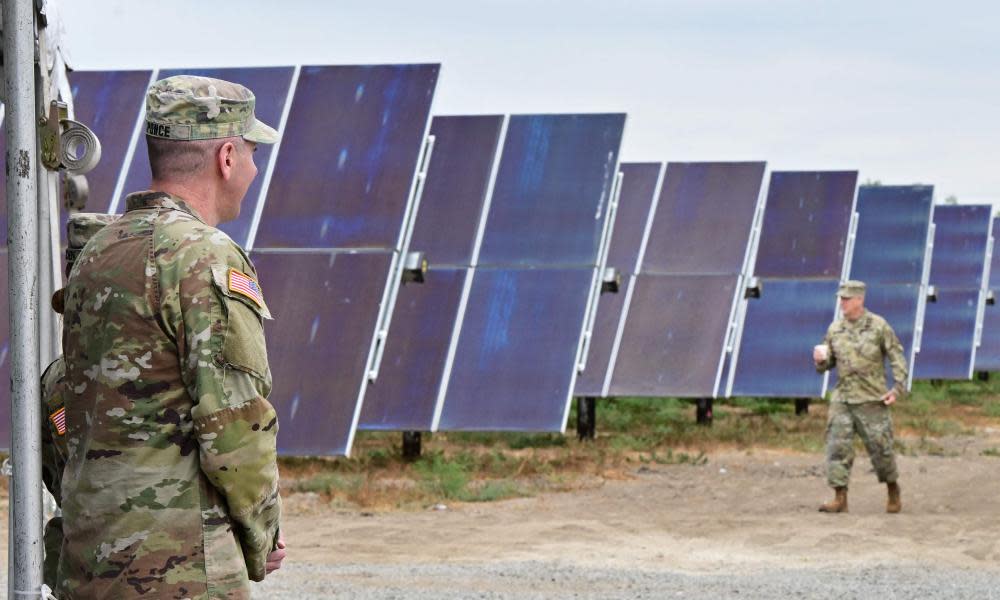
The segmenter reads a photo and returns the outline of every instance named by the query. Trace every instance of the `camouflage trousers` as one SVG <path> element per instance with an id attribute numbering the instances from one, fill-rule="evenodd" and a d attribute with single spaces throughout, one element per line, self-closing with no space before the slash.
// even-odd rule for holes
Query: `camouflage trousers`
<path id="1" fill-rule="evenodd" d="M 828 482 L 831 487 L 847 487 L 854 458 L 854 448 L 853 444 L 855 431 L 861 437 L 879 481 L 886 483 L 896 482 L 898 475 L 894 454 L 892 426 L 889 408 L 881 402 L 876 401 L 859 404 L 849 404 L 841 402 L 830 403 L 827 431 L 826 457 Z"/>

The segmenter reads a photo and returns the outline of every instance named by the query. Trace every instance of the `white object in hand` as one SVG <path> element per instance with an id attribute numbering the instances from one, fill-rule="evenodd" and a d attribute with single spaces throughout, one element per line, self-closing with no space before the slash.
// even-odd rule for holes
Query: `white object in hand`
<path id="1" fill-rule="evenodd" d="M 829 359 L 829 346 L 826 344 L 819 344 L 814 347 L 814 358 L 819 361 L 825 361 Z"/>

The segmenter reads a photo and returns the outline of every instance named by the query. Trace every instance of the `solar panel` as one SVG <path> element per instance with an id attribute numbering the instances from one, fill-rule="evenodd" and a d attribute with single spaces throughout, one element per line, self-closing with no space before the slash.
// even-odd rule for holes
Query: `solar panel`
<path id="1" fill-rule="evenodd" d="M 610 190 L 616 176 L 617 156 L 625 119 L 623 114 L 595 115 L 517 115 L 510 118 L 479 260 L 481 264 L 491 265 L 552 266 L 594 266 L 598 254 Z"/>
<path id="2" fill-rule="evenodd" d="M 255 111 L 257 118 L 277 129 L 287 100 L 295 69 L 291 67 L 256 67 L 252 68 L 164 69 L 156 73 L 157 80 L 177 75 L 186 74 L 217 78 L 242 84 L 254 92 L 256 98 Z M 254 158 L 260 172 L 249 188 L 242 204 L 240 215 L 237 219 L 218 226 L 243 247 L 248 246 L 251 223 L 259 201 L 264 180 L 263 173 L 274 151 L 274 145 L 260 144 Z M 124 195 L 149 188 L 151 179 L 147 146 L 140 126 L 138 138 L 122 191 L 122 197 L 118 199 L 117 212 L 124 211 Z M 141 100 L 144 94 L 140 91 L 138 96 Z"/>
<path id="3" fill-rule="evenodd" d="M 852 218 L 857 172 L 772 172 L 754 273 L 759 277 L 775 278 L 840 277 Z"/>
<path id="4" fill-rule="evenodd" d="M 484 115 L 480 116 L 439 116 L 432 119 L 431 132 L 435 139 L 434 152 L 425 183 L 410 245 L 411 249 L 424 252 L 432 266 L 471 266 L 474 244 L 492 174 L 504 120 L 503 115 Z"/>
<path id="5" fill-rule="evenodd" d="M 976 353 L 975 369 L 982 371 L 1000 371 L 1000 302 L 996 302 L 1000 294 L 1000 240 L 1000 217 L 995 217 L 993 221 L 992 232 L 993 241 L 989 283 L 988 290 L 992 292 L 994 298 L 993 303 L 985 306 L 984 313 L 981 344 Z"/>
<path id="6" fill-rule="evenodd" d="M 434 152 L 428 171 L 410 245 L 412 250 L 425 252 L 431 266 L 422 283 L 412 282 L 401 287 L 378 376 L 366 393 L 360 424 L 361 429 L 420 431 L 431 430 L 450 342 L 466 278 L 469 274 L 473 250 L 492 176 L 504 120 L 502 116 L 434 117 L 430 130 L 435 139 Z"/>
<path id="7" fill-rule="evenodd" d="M 828 172 L 772 172 L 762 226 L 756 250 L 754 274 L 761 282 L 760 297 L 742 300 L 734 352 L 729 367 L 727 396 L 799 397 L 821 397 L 825 389 L 825 377 L 816 374 L 811 358 L 812 347 L 821 340 L 834 316 L 837 302 L 835 296 L 843 270 L 848 266 L 852 249 L 857 172 L 832 171 Z"/>
<path id="8" fill-rule="evenodd" d="M 939 288 L 955 288 L 979 289 L 986 286 L 983 281 L 984 271 L 984 255 L 990 234 L 992 208 L 988 205 L 948 205 L 936 207 L 934 216 L 935 226 L 935 234 L 933 256 L 931 267 L 930 283 Z"/>
<path id="9" fill-rule="evenodd" d="M 915 185 L 911 186 L 861 186 L 858 193 L 857 210 L 859 215 L 850 278 L 869 282 L 920 284 L 925 283 L 924 276 L 932 209 L 933 186 Z"/>
<path id="10" fill-rule="evenodd" d="M 378 377 L 366 391 L 359 428 L 369 430 L 408 431 L 429 431 L 432 426 L 435 407 L 441 384 L 450 339 L 468 269 L 456 268 L 435 268 L 426 272 L 424 283 L 407 283 L 400 290 Z"/>
<path id="11" fill-rule="evenodd" d="M 633 275 L 637 270 L 640 248 L 650 216 L 651 207 L 659 186 L 663 167 L 662 163 L 621 163 L 620 168 L 623 177 L 617 211 L 608 252 L 607 265 L 616 269 L 622 279 L 618 292 L 601 294 L 598 305 L 585 367 L 578 377 L 575 386 L 575 394 L 583 396 L 605 396 L 609 369 L 627 298 L 631 294 Z"/>
<path id="12" fill-rule="evenodd" d="M 927 304 L 920 352 L 917 356 L 914 367 L 915 379 L 969 379 L 972 375 L 974 356 L 974 341 L 980 294 L 980 290 L 943 288 L 937 291 L 937 300 Z"/>
<path id="13" fill-rule="evenodd" d="M 795 280 L 767 279 L 762 282 L 761 297 L 747 301 L 745 318 L 737 353 L 734 358 L 735 368 L 729 396 L 793 397 L 820 397 L 823 393 L 823 376 L 816 373 L 811 356 L 813 346 L 821 341 L 834 316 L 836 301 L 835 296 L 839 283 L 836 279 Z"/>
<path id="14" fill-rule="evenodd" d="M 616 268 L 621 274 L 635 274 L 638 270 L 638 262 L 641 246 L 650 217 L 650 213 L 654 198 L 658 191 L 663 167 L 663 163 L 621 163 L 620 168 L 623 178 L 617 211 L 608 252 L 607 266 Z"/>
<path id="15" fill-rule="evenodd" d="M 102 148 L 101 160 L 95 169 L 86 174 L 90 195 L 87 209 L 103 213 L 109 206 L 116 187 L 133 133 L 138 125 L 144 105 L 145 92 L 150 82 L 152 72 L 148 70 L 135 71 L 75 71 L 68 74 L 74 101 L 75 119 L 91 128 L 100 140 Z"/>
<path id="16" fill-rule="evenodd" d="M 929 283 L 936 288 L 937 301 L 927 303 L 920 354 L 915 358 L 914 375 L 915 379 L 969 379 L 972 375 L 976 353 L 977 329 L 981 324 L 984 313 L 986 278 L 988 266 L 992 207 L 988 205 L 939 205 L 934 208 L 934 244 Z"/>
<path id="17" fill-rule="evenodd" d="M 592 273 L 585 269 L 481 269 L 476 270 L 438 430 L 561 431 L 564 425 L 583 319 L 592 282 Z"/>
<path id="18" fill-rule="evenodd" d="M 721 371 L 736 300 L 748 255 L 754 223 L 761 208 L 761 191 L 765 162 L 745 163 L 668 163 L 649 229 L 648 242 L 641 258 L 642 268 L 630 291 L 617 352 L 612 356 L 613 374 L 604 395 L 710 397 L 718 395 Z"/>
<path id="19" fill-rule="evenodd" d="M 397 248 L 400 243 L 406 211 L 440 65 L 382 65 L 374 66 L 318 66 L 302 67 L 260 224 L 253 248 Z"/>
<path id="20" fill-rule="evenodd" d="M 923 322 L 926 286 L 929 269 L 933 187 L 925 185 L 891 186 L 860 186 L 857 201 L 858 222 L 849 278 L 865 281 L 867 285 L 865 307 L 884 317 L 892 327 L 902 343 L 912 379 L 915 354 L 920 341 L 916 338 L 917 325 Z M 831 387 L 835 384 L 837 373 L 833 369 L 829 383 Z M 893 382 L 887 360 L 887 386 Z"/>
<path id="21" fill-rule="evenodd" d="M 598 269 L 608 231 L 612 189 L 617 175 L 618 153 L 625 122 L 624 114 L 592 115 L 518 115 L 509 120 L 477 264 L 449 355 L 452 361 L 446 368 L 447 387 L 438 406 L 435 430 L 475 430 L 563 431 L 583 342 L 583 329 L 599 286 Z"/>
<path id="22" fill-rule="evenodd" d="M 275 319 L 264 323 L 274 387 L 269 398 L 280 416 L 279 451 L 284 454 L 299 455 L 347 454 L 352 440 L 361 395 L 365 384 L 370 351 L 392 257 L 390 252 L 349 253 L 303 251 L 294 253 L 251 253 L 258 271 L 265 299 Z"/>
<path id="23" fill-rule="evenodd" d="M 766 164 L 762 162 L 732 163 L 672 163 L 668 165 L 642 266 L 642 273 L 683 274 L 742 274 L 750 233 L 758 207 L 762 182 Z"/>
<path id="24" fill-rule="evenodd" d="M 713 397 L 717 395 L 724 351 L 736 293 L 741 276 L 737 275 L 676 275 L 640 274 L 637 280 L 613 374 L 609 396 L 646 396 Z"/>

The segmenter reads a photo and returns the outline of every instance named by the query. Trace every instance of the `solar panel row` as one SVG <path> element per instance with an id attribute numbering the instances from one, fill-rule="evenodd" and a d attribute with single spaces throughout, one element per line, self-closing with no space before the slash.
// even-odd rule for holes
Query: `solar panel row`
<path id="1" fill-rule="evenodd" d="M 623 165 L 619 221 L 612 230 L 614 194 L 624 114 L 443 117 L 433 120 L 434 154 L 428 169 L 425 142 L 438 65 L 382 65 L 73 73 L 78 118 L 92 126 L 104 143 L 104 161 L 90 176 L 93 210 L 107 197 L 113 210 L 122 194 L 149 186 L 148 158 L 139 131 L 142 90 L 152 79 L 186 71 L 238 81 L 257 91 L 259 118 L 282 126 L 283 143 L 257 153 L 261 171 L 238 219 L 223 228 L 250 249 L 277 320 L 266 325 L 275 387 L 272 398 L 283 424 L 279 450 L 291 454 L 347 454 L 359 421 L 368 429 L 562 431 L 572 394 L 712 397 L 721 394 L 800 397 L 820 395 L 824 384 L 808 363 L 809 350 L 833 317 L 835 287 L 849 261 L 853 276 L 871 281 L 868 306 L 888 317 L 909 348 L 916 346 L 932 192 L 929 186 L 862 188 L 856 204 L 864 215 L 853 242 L 855 172 L 776 172 L 771 175 L 765 212 L 761 192 L 765 163 L 640 163 Z M 927 326 L 928 363 L 948 371 L 964 347 L 983 317 L 983 263 L 975 279 L 979 215 L 944 211 L 940 267 L 935 257 L 940 306 Z M 399 282 L 406 250 L 425 251 L 432 265 L 421 281 Z M 621 292 L 597 298 L 604 261 L 626 275 Z M 750 265 L 764 282 L 761 299 L 741 300 Z M 590 317 L 594 318 L 587 369 L 578 377 Z M 736 337 L 726 389 L 721 389 L 730 339 Z M 0 370 L 8 369 L 6 331 L 1 331 Z M 978 280 L 974 295 L 957 288 Z"/>
<path id="2" fill-rule="evenodd" d="M 1000 371 L 1000 303 L 996 302 L 1000 294 L 1000 240 L 1000 217 L 993 218 L 992 233 L 993 243 L 990 261 L 990 271 L 988 291 L 992 293 L 993 298 L 992 302 L 984 307 L 984 312 L 981 343 L 976 355 L 975 368 L 980 371 Z"/>

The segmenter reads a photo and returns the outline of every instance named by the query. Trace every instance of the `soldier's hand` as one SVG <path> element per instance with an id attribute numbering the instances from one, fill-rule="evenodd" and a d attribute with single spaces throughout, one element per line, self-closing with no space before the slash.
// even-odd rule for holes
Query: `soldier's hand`
<path id="1" fill-rule="evenodd" d="M 897 399 L 897 395 L 895 390 L 890 390 L 880 398 L 886 406 L 890 406 L 894 404 Z"/>
<path id="2" fill-rule="evenodd" d="M 284 538 L 283 533 L 280 533 L 277 545 L 277 549 L 269 553 L 266 560 L 266 575 L 271 573 L 276 570 L 280 569 L 282 562 L 287 555 L 285 539 Z"/>

